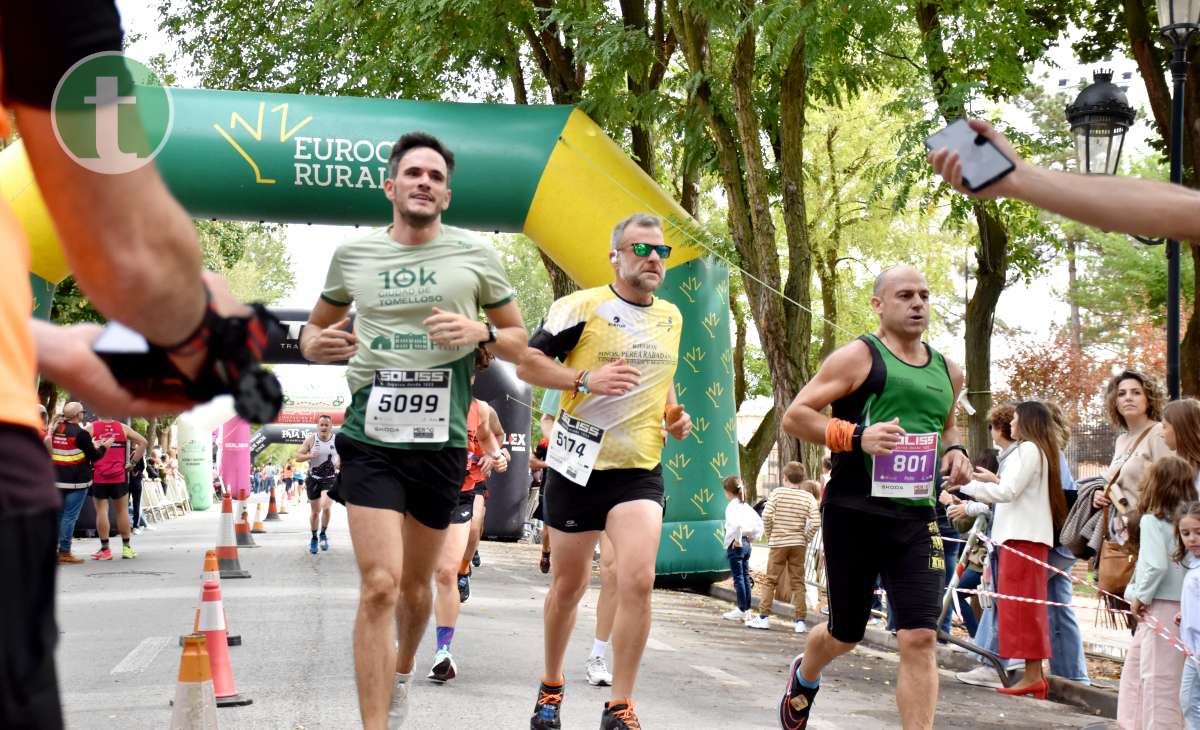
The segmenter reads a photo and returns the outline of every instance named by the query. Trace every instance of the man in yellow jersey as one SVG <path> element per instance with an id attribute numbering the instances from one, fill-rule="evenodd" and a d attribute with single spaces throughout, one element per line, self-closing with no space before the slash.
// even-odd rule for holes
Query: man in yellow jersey
<path id="1" fill-rule="evenodd" d="M 944 554 L 934 509 L 936 472 L 939 467 L 948 483 L 966 483 L 972 471 L 955 422 L 955 405 L 965 379 L 961 368 L 921 341 L 929 322 L 929 288 L 922 274 L 908 265 L 887 269 L 876 278 L 871 304 L 880 321 L 879 329 L 834 351 L 796 397 L 784 416 L 783 430 L 792 437 L 828 446 L 832 453 L 832 475 L 823 495 L 821 516 L 830 620 L 811 631 L 803 653 L 793 661 L 778 713 L 783 730 L 806 729 L 823 668 L 862 640 L 869 616 L 877 577 L 882 579 L 897 626 L 901 659 L 896 691 L 902 727 L 908 730 L 932 728 L 938 687 L 935 642 L 945 577 Z M 823 413 L 832 405 L 832 418 Z"/>
<path id="2" fill-rule="evenodd" d="M 554 302 L 517 368 L 519 377 L 533 384 L 564 391 L 547 452 L 545 522 L 550 526 L 555 555 L 552 584 L 545 601 L 544 673 L 530 724 L 534 730 L 561 728 L 564 656 L 580 600 L 589 584 L 593 552 L 602 531 L 611 539 L 618 578 L 616 616 L 612 633 L 614 665 L 611 698 L 602 712 L 601 728 L 611 730 L 640 727 L 632 704 L 633 687 L 650 626 L 650 602 L 663 515 L 664 491 L 660 465 L 663 423 L 674 438 L 684 440 L 690 432 L 691 419 L 675 402 L 673 383 L 683 320 L 676 306 L 654 295 L 663 280 L 671 248 L 664 243 L 661 220 L 648 214 L 636 214 L 618 222 L 612 234 L 609 257 L 616 276 L 610 285 L 579 291 Z"/>
<path id="3" fill-rule="evenodd" d="M 2 0 L 0 4 L 0 56 L 4 110 L 0 112 L 0 134 L 7 136 L 8 111 L 13 112 L 37 182 L 79 287 L 104 315 L 132 327 L 154 344 L 173 350 L 169 359 L 189 379 L 209 371 L 211 355 L 208 338 L 196 335 L 211 313 L 223 318 L 248 314 L 217 278 L 209 278 L 209 307 L 201 271 L 201 254 L 190 219 L 166 189 L 153 164 L 123 174 L 100 174 L 83 169 L 61 146 L 52 125 L 50 107 L 58 80 L 78 61 L 96 52 L 121 50 L 123 39 L 117 9 L 111 0 L 29 2 Z M 8 577 L 8 589 L 0 593 L 0 656 L 0 727 L 50 729 L 63 727 L 53 657 L 58 634 L 55 622 L 54 589 L 59 498 L 47 450 L 41 445 L 35 381 L 38 372 L 99 411 L 127 415 L 151 415 L 181 410 L 181 401 L 136 397 L 121 386 L 90 347 L 101 331 L 95 324 L 63 328 L 31 320 L 30 251 L 23 232 L 8 206 L 0 206 L 0 312 L 0 450 L 5 456 L 0 471 L 0 573 Z"/>

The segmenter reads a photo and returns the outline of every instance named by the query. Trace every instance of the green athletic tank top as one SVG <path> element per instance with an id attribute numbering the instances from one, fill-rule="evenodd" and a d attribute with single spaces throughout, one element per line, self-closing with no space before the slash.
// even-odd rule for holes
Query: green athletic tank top
<path id="1" fill-rule="evenodd" d="M 940 436 L 953 404 L 954 390 L 944 357 L 926 344 L 927 362 L 920 366 L 908 364 L 897 357 L 873 334 L 858 338 L 867 345 L 872 357 L 872 368 L 865 382 L 852 393 L 832 404 L 833 416 L 866 426 L 898 418 L 900 426 L 909 434 L 937 434 L 934 472 L 940 471 Z M 908 499 L 871 496 L 874 457 L 868 454 L 840 453 L 833 455 L 833 468 L 826 494 L 828 502 L 886 515 L 932 520 L 936 491 L 928 498 Z"/>

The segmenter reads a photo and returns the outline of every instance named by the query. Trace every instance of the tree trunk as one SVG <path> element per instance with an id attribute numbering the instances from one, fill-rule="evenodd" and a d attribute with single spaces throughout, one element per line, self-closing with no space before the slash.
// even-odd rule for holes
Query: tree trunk
<path id="1" fill-rule="evenodd" d="M 740 473 L 747 490 L 747 501 L 752 504 L 757 498 L 757 483 L 759 474 L 764 463 L 776 441 L 779 426 L 778 411 L 772 407 L 764 416 L 752 437 L 746 445 L 738 444 Z"/>
<path id="2" fill-rule="evenodd" d="M 729 303 L 735 330 L 734 368 L 735 412 L 739 411 L 745 399 L 747 387 L 745 367 L 746 335 L 747 335 L 744 311 L 732 287 L 730 286 Z"/>
<path id="3" fill-rule="evenodd" d="M 977 265 L 975 290 L 967 304 L 965 334 L 966 358 L 966 390 L 970 401 L 976 409 L 976 414 L 969 419 L 968 434 L 968 447 L 973 454 L 990 444 L 986 416 L 992 405 L 990 374 L 991 358 L 990 348 L 996 305 L 1006 285 L 1008 235 L 1004 226 L 994 214 L 993 204 L 977 202 L 973 204 L 980 236 L 980 242 L 976 254 Z"/>
<path id="4" fill-rule="evenodd" d="M 39 401 L 46 409 L 48 415 L 52 417 L 57 409 L 58 397 L 58 387 L 43 377 L 38 384 L 38 397 Z"/>

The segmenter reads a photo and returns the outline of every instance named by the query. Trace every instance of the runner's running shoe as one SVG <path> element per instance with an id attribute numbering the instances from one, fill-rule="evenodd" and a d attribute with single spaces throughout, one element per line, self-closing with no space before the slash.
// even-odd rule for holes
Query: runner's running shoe
<path id="1" fill-rule="evenodd" d="M 608 668 L 604 656 L 593 656 L 586 659 L 585 666 L 587 681 L 593 686 L 611 686 L 612 682 L 612 675 Z"/>
<path id="2" fill-rule="evenodd" d="M 560 710 L 565 686 L 560 684 L 556 687 L 542 683 L 539 688 L 539 693 L 530 722 L 530 730 L 561 730 Z"/>
<path id="3" fill-rule="evenodd" d="M 103 547 L 91 555 L 92 560 L 112 560 L 113 556 L 110 548 L 103 548 Z"/>
<path id="4" fill-rule="evenodd" d="M 411 681 L 404 681 L 394 680 L 394 686 L 388 713 L 388 730 L 398 730 L 403 727 L 409 708 L 408 698 Z"/>
<path id="5" fill-rule="evenodd" d="M 441 648 L 435 654 L 434 663 L 429 672 L 427 678 L 436 682 L 443 683 L 456 677 L 457 673 L 456 665 L 450 652 L 446 648 Z"/>
<path id="6" fill-rule="evenodd" d="M 812 704 L 819 688 L 807 688 L 800 683 L 797 675 L 804 655 L 800 654 L 792 662 L 789 673 L 789 679 L 785 693 L 780 702 L 779 709 L 780 727 L 784 730 L 804 730 L 807 726 Z"/>
<path id="7" fill-rule="evenodd" d="M 131 545 L 125 544 L 122 548 L 122 559 L 133 559 L 137 557 L 137 553 L 133 549 Z"/>
<path id="8" fill-rule="evenodd" d="M 458 575 L 457 584 L 460 599 L 460 603 L 465 603 L 470 596 L 470 579 L 469 575 Z"/>
<path id="9" fill-rule="evenodd" d="M 475 550 L 471 561 L 474 567 L 479 567 L 481 564 L 481 560 L 480 555 L 478 550 Z"/>
<path id="10" fill-rule="evenodd" d="M 318 553 L 318 540 L 315 538 L 311 538 L 309 546 L 309 552 L 314 555 Z"/>
<path id="11" fill-rule="evenodd" d="M 540 571 L 544 574 L 548 574 L 550 570 L 550 551 L 542 551 L 539 567 Z"/>
<path id="12" fill-rule="evenodd" d="M 632 702 L 611 704 L 606 702 L 604 711 L 601 720 L 601 730 L 641 730 L 642 727 L 634 711 Z"/>
<path id="13" fill-rule="evenodd" d="M 329 543 L 326 535 L 321 533 L 319 540 L 319 546 L 322 551 L 329 551 Z"/>

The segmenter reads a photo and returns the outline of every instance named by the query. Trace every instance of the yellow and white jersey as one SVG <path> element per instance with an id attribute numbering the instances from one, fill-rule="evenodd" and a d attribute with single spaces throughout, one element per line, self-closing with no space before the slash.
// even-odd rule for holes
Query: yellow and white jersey
<path id="1" fill-rule="evenodd" d="M 609 285 L 575 292 L 553 303 L 544 322 L 529 340 L 531 346 L 575 369 L 594 371 L 604 364 L 621 359 L 640 372 L 640 384 L 622 396 L 562 393 L 561 407 L 569 414 L 605 430 L 602 446 L 595 465 L 595 469 L 638 468 L 650 469 L 659 464 L 663 444 L 662 419 L 677 365 L 682 323 L 681 311 L 673 304 L 657 296 L 650 305 L 640 305 L 624 300 Z"/>

